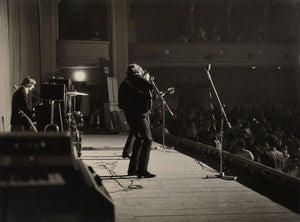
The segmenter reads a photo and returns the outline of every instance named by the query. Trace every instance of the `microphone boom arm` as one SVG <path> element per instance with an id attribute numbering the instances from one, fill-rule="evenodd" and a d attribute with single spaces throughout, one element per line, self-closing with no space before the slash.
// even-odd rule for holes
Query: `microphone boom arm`
<path id="1" fill-rule="evenodd" d="M 206 72 L 208 76 L 208 78 L 214 91 L 216 97 L 218 101 L 220 108 L 222 114 L 228 127 L 228 128 L 232 128 L 232 127 L 227 117 L 226 113 L 224 109 L 224 106 L 221 101 L 218 94 L 214 84 L 211 77 L 210 72 L 210 65 L 207 67 L 209 67 L 206 71 Z"/>
<path id="2" fill-rule="evenodd" d="M 166 107 L 168 111 L 171 115 L 171 116 L 175 116 L 174 115 L 172 111 L 166 102 L 166 100 L 164 98 L 164 94 L 161 93 L 157 87 L 153 80 L 150 79 L 150 81 L 152 84 L 156 92 L 160 97 L 162 101 L 164 106 Z"/>

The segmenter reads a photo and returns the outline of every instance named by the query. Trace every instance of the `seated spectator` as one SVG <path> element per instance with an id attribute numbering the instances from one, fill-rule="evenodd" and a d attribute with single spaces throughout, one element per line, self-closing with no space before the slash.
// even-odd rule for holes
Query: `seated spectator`
<path id="1" fill-rule="evenodd" d="M 275 132 L 275 134 L 278 139 L 283 140 L 284 140 L 286 136 L 285 137 L 285 133 L 282 129 L 281 125 L 280 124 L 276 127 Z"/>
<path id="2" fill-rule="evenodd" d="M 277 146 L 278 148 L 278 138 L 274 135 L 272 135 L 267 138 L 267 144 L 266 144 L 269 148 L 267 152 L 266 153 L 270 158 L 271 162 L 267 163 L 270 166 L 278 170 L 282 171 L 283 167 L 284 157 L 283 158 L 283 153 L 277 150 L 276 147 Z"/>
<path id="3" fill-rule="evenodd" d="M 244 140 L 240 140 L 242 141 L 239 141 L 238 145 L 235 151 L 235 155 L 239 156 L 240 157 L 244 157 L 242 158 L 248 159 L 253 161 L 254 160 L 254 156 L 251 151 L 247 150 L 246 147 L 246 142 Z"/>
<path id="4" fill-rule="evenodd" d="M 198 128 L 197 130 L 195 121 L 191 121 L 193 122 L 190 122 L 187 128 L 187 138 L 197 141 L 198 141 L 198 137 L 199 133 Z"/>
<path id="5" fill-rule="evenodd" d="M 163 133 L 163 124 L 161 124 L 157 125 L 154 129 L 154 134 L 157 135 L 162 135 Z M 165 126 L 164 131 L 165 134 L 169 134 L 170 133 L 167 127 L 168 126 Z"/>
<path id="6" fill-rule="evenodd" d="M 92 39 L 95 40 L 100 40 L 100 31 L 97 30 L 93 32 L 93 34 Z"/>
<path id="7" fill-rule="evenodd" d="M 177 40 L 178 42 L 187 43 L 188 41 L 187 37 L 185 37 L 181 32 Z"/>
<path id="8" fill-rule="evenodd" d="M 239 43 L 243 42 L 242 35 L 241 33 L 238 33 L 236 37 L 235 42 Z"/>
<path id="9" fill-rule="evenodd" d="M 211 37 L 211 41 L 214 43 L 217 43 L 221 41 L 221 37 L 218 31 L 218 30 L 217 26 L 214 26 L 213 29 Z"/>
<path id="10" fill-rule="evenodd" d="M 207 42 L 207 39 L 205 30 L 200 26 L 195 30 L 195 36 L 194 40 L 198 42 Z"/>

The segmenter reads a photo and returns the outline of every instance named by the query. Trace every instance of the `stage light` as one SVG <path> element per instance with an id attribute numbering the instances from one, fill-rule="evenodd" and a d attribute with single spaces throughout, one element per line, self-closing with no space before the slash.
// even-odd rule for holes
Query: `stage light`
<path id="1" fill-rule="evenodd" d="M 254 66 L 252 66 L 251 69 L 254 70 L 257 68 Z"/>
<path id="2" fill-rule="evenodd" d="M 163 54 L 164 56 L 168 56 L 170 53 L 169 49 L 165 49 L 163 52 Z"/>
<path id="3" fill-rule="evenodd" d="M 74 81 L 81 82 L 85 81 L 86 79 L 86 73 L 83 71 L 75 71 L 73 75 Z"/>

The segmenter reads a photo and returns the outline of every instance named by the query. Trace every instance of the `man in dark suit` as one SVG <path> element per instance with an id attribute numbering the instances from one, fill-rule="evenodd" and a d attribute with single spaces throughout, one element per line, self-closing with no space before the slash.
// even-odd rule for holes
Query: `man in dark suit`
<path id="1" fill-rule="evenodd" d="M 21 84 L 21 87 L 13 94 L 12 101 L 12 105 L 11 126 L 11 131 L 20 131 L 29 130 L 30 128 L 30 124 L 28 120 L 21 112 L 23 112 L 28 118 L 32 117 L 33 112 L 32 107 L 32 103 L 31 99 L 30 92 L 34 88 L 36 84 L 36 80 L 35 80 L 29 76 L 26 76 L 23 80 Z"/>
<path id="2" fill-rule="evenodd" d="M 151 108 L 152 100 L 152 94 L 153 86 L 149 80 L 150 76 L 149 73 L 145 72 L 142 67 L 136 64 L 129 64 L 127 71 L 127 77 L 121 84 L 119 88 L 119 93 L 118 97 L 119 103 L 119 107 L 124 110 L 127 121 L 130 127 L 130 132 L 133 133 L 135 138 L 133 146 L 132 157 L 131 155 L 128 171 L 129 176 L 136 175 L 140 178 L 151 178 L 157 176 L 147 171 L 150 154 L 151 146 L 153 140 L 150 128 L 149 112 Z"/>

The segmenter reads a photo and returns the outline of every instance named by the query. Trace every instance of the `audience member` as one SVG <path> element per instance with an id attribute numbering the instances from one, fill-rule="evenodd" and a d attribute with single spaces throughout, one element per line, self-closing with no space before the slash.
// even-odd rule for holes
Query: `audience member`
<path id="1" fill-rule="evenodd" d="M 241 157 L 246 158 L 244 159 L 254 160 L 254 155 L 250 152 L 252 151 L 247 150 L 246 147 L 246 142 L 243 140 L 242 140 L 237 144 L 235 153 L 234 154 Z"/>
<path id="2" fill-rule="evenodd" d="M 207 38 L 205 30 L 200 26 L 195 30 L 195 36 L 194 40 L 198 42 L 207 42 Z"/>

